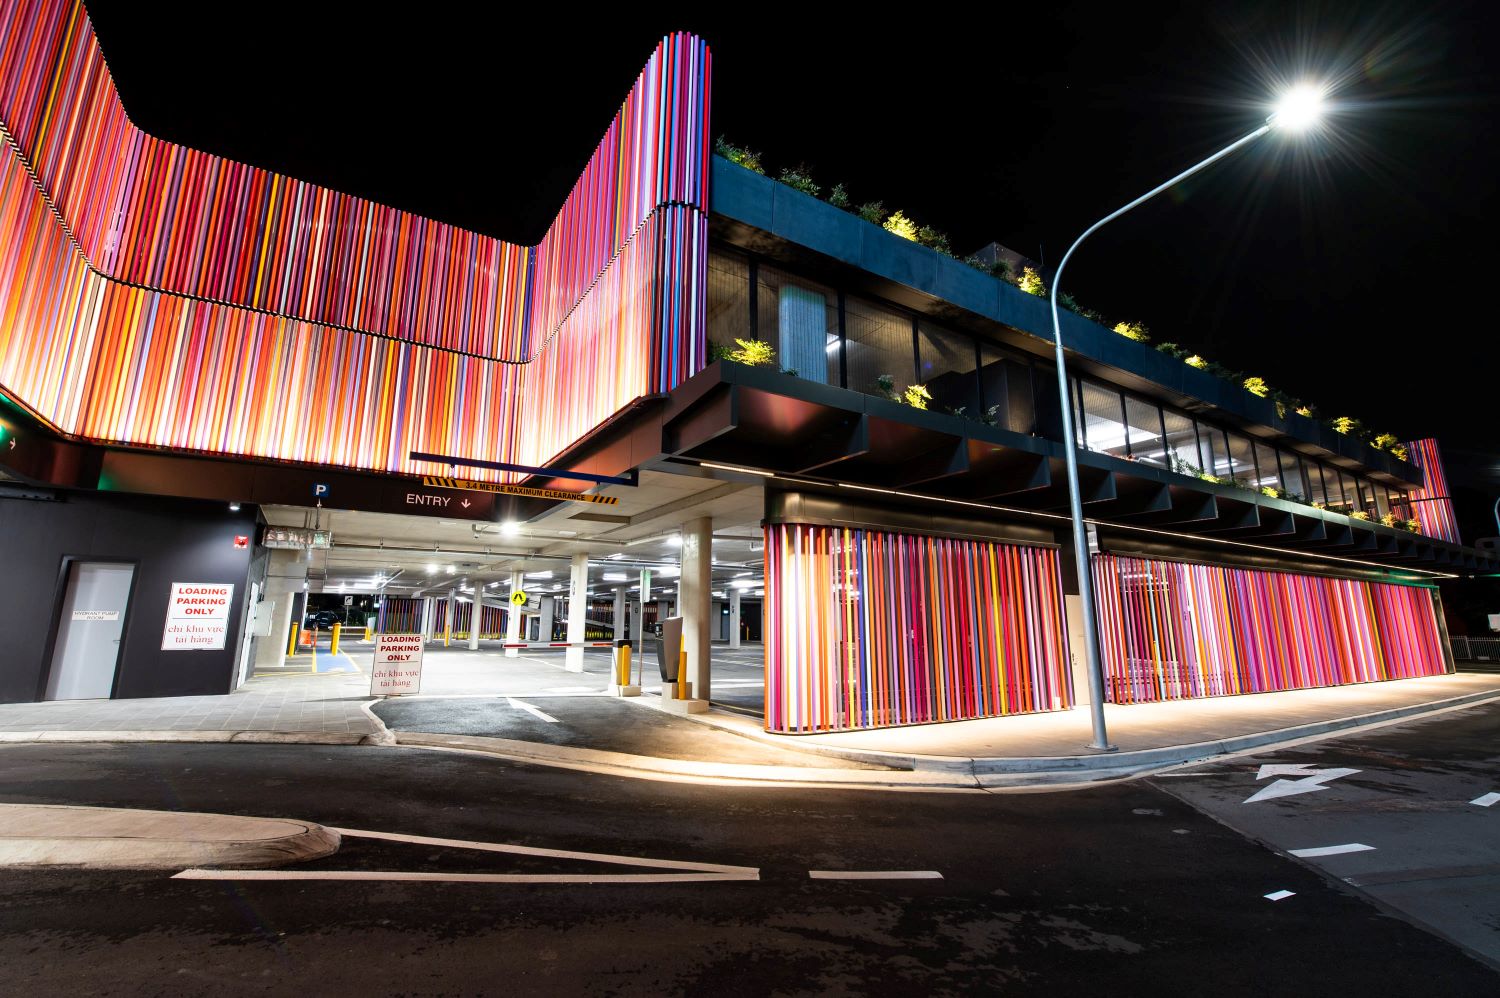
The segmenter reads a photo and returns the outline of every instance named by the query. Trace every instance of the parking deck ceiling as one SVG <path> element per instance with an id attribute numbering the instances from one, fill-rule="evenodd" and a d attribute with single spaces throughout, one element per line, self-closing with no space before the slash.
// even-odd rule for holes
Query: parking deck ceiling
<path id="1" fill-rule="evenodd" d="M 643 470 L 638 487 L 607 485 L 593 491 L 618 497 L 617 506 L 563 502 L 529 521 L 515 524 L 481 523 L 420 516 L 286 506 L 262 507 L 269 524 L 289 526 L 319 525 L 332 532 L 333 548 L 311 552 L 309 575 L 314 590 L 356 593 L 385 592 L 393 596 L 440 595 L 452 588 L 486 587 L 498 594 L 504 590 L 511 572 L 552 573 L 550 577 L 532 576 L 527 585 L 543 592 L 566 590 L 571 556 L 580 552 L 591 555 L 590 592 L 602 596 L 615 584 L 635 585 L 641 568 L 656 569 L 652 593 L 672 594 L 680 553 L 677 532 L 684 522 L 703 516 L 713 521 L 714 591 L 723 593 L 735 580 L 762 582 L 763 546 L 760 527 L 764 492 L 759 486 Z M 603 578 L 605 574 L 626 576 L 625 580 Z"/>

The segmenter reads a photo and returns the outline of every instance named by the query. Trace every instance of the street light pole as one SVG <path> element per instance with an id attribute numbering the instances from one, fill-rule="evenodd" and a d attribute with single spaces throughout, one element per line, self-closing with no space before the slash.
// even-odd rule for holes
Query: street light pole
<path id="1" fill-rule="evenodd" d="M 1101 751 L 1114 751 L 1108 740 L 1103 708 L 1104 682 L 1094 607 L 1091 562 L 1082 510 L 1075 435 L 1058 308 L 1062 274 L 1072 254 L 1085 239 L 1101 227 L 1269 132 L 1277 121 L 1274 115 L 1265 124 L 1091 225 L 1073 243 L 1064 255 L 1054 275 L 1050 298 L 1057 374 L 1061 406 L 1073 541 L 1076 559 L 1081 612 L 1083 619 L 1093 739 L 1089 747 Z"/>

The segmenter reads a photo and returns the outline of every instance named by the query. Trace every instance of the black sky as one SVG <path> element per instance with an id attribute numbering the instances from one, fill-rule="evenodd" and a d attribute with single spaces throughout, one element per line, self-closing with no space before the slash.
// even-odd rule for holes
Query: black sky
<path id="1" fill-rule="evenodd" d="M 1335 74 L 1341 111 L 1318 140 L 1292 145 L 1274 137 L 1105 229 L 1074 259 L 1065 289 L 1109 316 L 1144 320 L 1155 333 L 1316 403 L 1326 416 L 1349 414 L 1406 438 L 1435 434 L 1449 443 L 1497 453 L 1495 315 L 1500 309 L 1500 266 L 1493 233 L 1500 146 L 1494 127 L 1500 103 L 1500 3 L 1201 3 L 914 5 L 907 20 L 821 12 L 817 5 L 699 5 L 599 16 L 580 5 L 401 5 L 265 2 L 216 5 L 99 1 L 87 3 L 129 114 L 148 132 L 507 239 L 532 243 L 547 225 L 657 39 L 672 28 L 706 36 L 714 53 L 712 130 L 763 152 L 771 172 L 804 162 L 825 186 L 842 180 L 858 201 L 875 199 L 948 232 L 961 252 L 995 239 L 1051 264 L 1087 224 L 1258 124 L 1273 79 Z"/>

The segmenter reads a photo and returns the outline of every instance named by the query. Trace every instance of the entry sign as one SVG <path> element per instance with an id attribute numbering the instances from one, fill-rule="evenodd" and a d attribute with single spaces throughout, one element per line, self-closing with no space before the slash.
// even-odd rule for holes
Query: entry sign
<path id="1" fill-rule="evenodd" d="M 424 642 L 423 636 L 419 634 L 382 634 L 377 636 L 373 660 L 371 687 L 371 695 L 398 695 L 419 693 L 420 687 Z"/>
<path id="2" fill-rule="evenodd" d="M 225 649 L 234 584 L 172 583 L 162 642 L 161 650 L 220 650 Z"/>

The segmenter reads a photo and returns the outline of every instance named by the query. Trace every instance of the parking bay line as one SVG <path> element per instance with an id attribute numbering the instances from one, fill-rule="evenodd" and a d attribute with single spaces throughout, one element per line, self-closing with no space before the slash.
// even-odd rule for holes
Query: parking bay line
<path id="1" fill-rule="evenodd" d="M 1289 855 L 1301 858 L 1312 858 L 1337 855 L 1367 851 L 1374 851 L 1375 847 L 1359 843 L 1351 843 L 1338 845 L 1289 850 Z"/>
<path id="2" fill-rule="evenodd" d="M 1487 808 L 1497 803 L 1500 803 L 1500 793 L 1495 792 L 1489 792 L 1469 802 L 1473 805 Z"/>
<path id="3" fill-rule="evenodd" d="M 456 839 L 367 830 L 332 827 L 339 835 L 355 838 L 366 838 L 403 843 L 506 853 L 519 855 L 598 862 L 619 865 L 649 867 L 697 872 L 749 875 L 758 878 L 759 868 L 721 864 L 670 860 L 524 846 L 515 844 Z"/>
<path id="4" fill-rule="evenodd" d="M 346 870 L 342 871 L 272 870 L 257 869 L 244 870 L 192 868 L 175 873 L 171 879 L 198 880 L 318 881 L 386 881 L 476 883 L 551 884 L 581 884 L 614 883 L 646 884 L 751 881 L 759 880 L 759 872 L 743 873 L 610 874 L 500 874 Z"/>
<path id="5" fill-rule="evenodd" d="M 809 870 L 808 877 L 815 880 L 877 880 L 900 879 L 943 879 L 942 874 L 936 871 L 911 870 L 899 871 L 843 871 Z"/>

